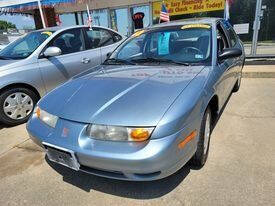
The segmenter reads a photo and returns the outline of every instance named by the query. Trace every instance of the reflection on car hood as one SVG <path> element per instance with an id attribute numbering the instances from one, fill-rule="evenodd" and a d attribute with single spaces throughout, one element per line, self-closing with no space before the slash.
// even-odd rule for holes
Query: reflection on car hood
<path id="1" fill-rule="evenodd" d="M 163 67 L 135 66 L 122 66 L 118 67 L 112 66 L 105 66 L 96 73 L 90 73 L 73 80 L 54 90 L 39 102 L 40 107 L 53 114 L 65 119 L 80 122 L 113 125 L 136 126 L 156 126 L 164 114 L 177 97 L 197 74 L 203 69 L 203 66 L 195 66 L 189 67 L 185 66 Z"/>

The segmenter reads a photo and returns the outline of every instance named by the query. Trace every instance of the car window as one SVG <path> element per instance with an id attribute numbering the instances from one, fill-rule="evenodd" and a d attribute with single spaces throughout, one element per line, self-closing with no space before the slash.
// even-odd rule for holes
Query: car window
<path id="1" fill-rule="evenodd" d="M 231 42 L 231 45 L 232 47 L 236 45 L 237 41 L 235 33 L 232 27 L 227 30 L 229 38 Z"/>
<path id="2" fill-rule="evenodd" d="M 134 57 L 142 54 L 142 50 L 144 43 L 144 39 L 142 37 L 138 37 L 134 39 L 126 45 L 125 46 L 119 53 L 118 56 L 119 59 L 125 59 L 130 56 L 130 57 Z"/>
<path id="3" fill-rule="evenodd" d="M 223 29 L 219 23 L 217 26 L 217 41 L 218 53 L 221 53 L 225 48 L 229 48 L 229 44 Z"/>
<path id="4" fill-rule="evenodd" d="M 112 57 L 115 58 L 131 61 L 136 61 L 140 60 L 139 62 L 146 58 L 150 58 L 175 61 L 177 62 L 194 63 L 201 63 L 210 62 L 211 58 L 211 52 L 212 46 L 211 42 L 212 38 L 211 27 L 210 25 L 194 24 L 189 25 L 181 26 L 178 27 L 164 28 L 157 29 L 153 31 L 148 31 L 142 30 L 137 32 L 123 44 L 113 53 Z"/>
<path id="5" fill-rule="evenodd" d="M 1 49 L 0 55 L 3 60 L 3 58 L 10 59 L 22 59 L 26 58 L 32 54 L 40 45 L 54 33 L 54 31 L 53 31 L 47 30 L 49 31 L 40 31 L 32 32 L 18 39 L 10 44 L 2 50 Z"/>
<path id="6" fill-rule="evenodd" d="M 122 36 L 114 32 L 111 32 L 115 43 L 116 42 L 117 42 L 122 40 Z"/>
<path id="7" fill-rule="evenodd" d="M 112 35 L 111 36 L 110 32 L 104 29 L 96 28 L 91 29 L 93 30 L 86 30 L 86 32 L 88 39 L 88 48 L 94 49 L 95 48 L 106 46 L 113 44 L 115 42 Z"/>
<path id="8" fill-rule="evenodd" d="M 49 46 L 54 46 L 60 48 L 62 52 L 62 55 L 67 54 L 83 51 L 84 49 L 84 41 L 81 29 L 72 29 L 62 33 L 58 36 L 51 42 Z"/>
<path id="9" fill-rule="evenodd" d="M 223 24 L 228 34 L 229 39 L 231 43 L 231 45 L 232 47 L 236 45 L 237 41 L 237 36 L 231 25 L 228 21 L 223 21 Z"/>

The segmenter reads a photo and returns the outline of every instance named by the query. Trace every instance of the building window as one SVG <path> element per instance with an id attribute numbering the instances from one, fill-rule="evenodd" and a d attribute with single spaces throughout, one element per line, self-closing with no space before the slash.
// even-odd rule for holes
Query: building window
<path id="1" fill-rule="evenodd" d="M 76 25 L 76 23 L 75 14 L 73 13 L 69 13 L 65 14 L 61 14 L 60 16 L 61 24 L 63 26 L 71 26 Z"/>
<path id="2" fill-rule="evenodd" d="M 95 10 L 91 11 L 92 21 L 93 21 L 92 24 L 93 25 L 107 27 L 109 26 L 108 19 L 108 10 L 106 9 L 98 9 L 100 10 Z M 85 11 L 81 14 L 83 15 L 84 23 L 85 24 L 87 24 L 88 18 L 87 11 Z"/>

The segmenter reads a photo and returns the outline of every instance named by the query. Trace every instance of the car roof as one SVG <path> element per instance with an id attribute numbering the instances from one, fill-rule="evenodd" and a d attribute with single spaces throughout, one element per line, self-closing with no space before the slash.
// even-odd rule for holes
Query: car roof
<path id="1" fill-rule="evenodd" d="M 35 30 L 39 32 L 48 31 L 60 31 L 77 28 L 89 28 L 89 26 L 85 25 L 76 25 L 72 26 L 61 26 L 49 27 L 37 30 Z M 118 32 L 116 31 L 115 31 L 109 28 L 100 26 L 91 26 L 94 28 L 101 28 L 110 30 L 116 33 Z"/>
<path id="2" fill-rule="evenodd" d="M 192 18 L 179 20 L 167 22 L 158 24 L 151 27 L 152 28 L 163 28 L 173 26 L 178 26 L 186 24 L 214 24 L 218 21 L 222 19 L 221 18 L 207 17 L 203 18 Z"/>

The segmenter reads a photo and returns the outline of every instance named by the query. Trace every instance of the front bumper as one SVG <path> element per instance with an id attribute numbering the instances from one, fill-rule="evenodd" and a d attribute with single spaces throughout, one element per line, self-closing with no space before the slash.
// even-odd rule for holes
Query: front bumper
<path id="1" fill-rule="evenodd" d="M 158 139 L 154 139 L 143 142 L 125 142 L 103 141 L 92 139 L 86 135 L 86 130 L 87 124 L 69 121 L 63 119 L 59 119 L 55 129 L 49 127 L 33 116 L 29 121 L 27 125 L 27 129 L 31 138 L 34 142 L 42 147 L 44 147 L 42 143 L 43 142 L 62 148 L 73 151 L 74 152 L 80 166 L 79 170 L 100 176 L 116 179 L 139 181 L 147 181 L 159 179 L 166 177 L 174 173 L 182 167 L 192 156 L 196 149 L 197 138 L 187 144 L 183 149 L 179 149 L 178 145 L 192 130 L 185 128 L 185 129 L 172 135 Z"/>

